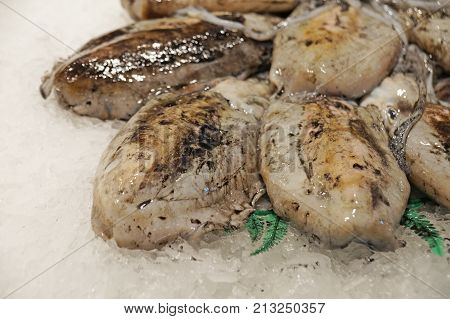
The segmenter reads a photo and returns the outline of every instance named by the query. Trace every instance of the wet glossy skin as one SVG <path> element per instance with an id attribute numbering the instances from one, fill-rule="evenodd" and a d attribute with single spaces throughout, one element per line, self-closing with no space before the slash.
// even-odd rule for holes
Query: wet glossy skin
<path id="1" fill-rule="evenodd" d="M 274 46 L 273 61 L 270 76 L 271 81 L 280 89 L 287 93 L 293 93 L 305 91 L 336 95 L 342 95 L 353 98 L 362 96 L 375 87 L 390 71 L 396 62 L 401 48 L 401 44 L 396 32 L 390 26 L 358 9 L 345 5 L 340 6 L 333 6 L 318 15 L 299 24 L 294 24 L 280 31 L 275 39 Z"/>
<path id="2" fill-rule="evenodd" d="M 265 116 L 260 140 L 261 156 L 261 171 L 267 190 L 276 213 L 290 220 L 301 230 L 326 247 L 342 247 L 354 240 L 366 243 L 381 250 L 394 250 L 397 246 L 394 232 L 405 209 L 410 190 L 406 177 L 399 167 L 388 147 L 388 137 L 376 108 L 368 109 L 359 109 L 348 104 L 342 100 L 321 98 L 308 101 L 294 96 L 273 102 Z"/>
<path id="3" fill-rule="evenodd" d="M 103 119 L 128 119 L 151 97 L 167 92 L 181 90 L 187 92 L 198 89 L 200 83 L 220 77 L 253 72 L 265 64 L 270 54 L 270 44 L 261 43 L 248 39 L 240 33 L 226 30 L 221 27 L 193 18 L 171 18 L 138 23 L 93 40 L 86 44 L 80 52 L 65 62 L 56 66 L 53 75 L 43 83 L 43 95 L 48 95 L 53 86 L 61 104 L 68 107 L 78 114 L 96 117 Z"/>
<path id="4" fill-rule="evenodd" d="M 431 14 L 430 12 L 419 8 L 411 8 L 400 11 L 410 41 L 416 44 L 422 49 L 433 56 L 434 60 L 446 71 L 450 71 L 450 8 L 443 9 Z"/>
<path id="5" fill-rule="evenodd" d="M 190 6 L 202 7 L 210 11 L 221 11 L 247 13 L 252 12 L 268 13 L 269 12 L 284 12 L 292 10 L 296 6 L 297 2 L 296 0 L 222 0 L 161 0 L 122 0 L 122 4 L 134 19 L 139 20 L 169 16 L 173 14 L 178 10 Z"/>
<path id="6" fill-rule="evenodd" d="M 444 106 L 428 103 L 421 119 L 411 130 L 406 145 L 406 159 L 410 169 L 409 178 L 413 184 L 443 206 L 450 207 L 450 158 L 449 154 L 450 142 L 450 109 Z M 395 127 L 410 115 L 418 98 L 418 88 L 413 79 L 403 74 L 397 74 L 384 80 L 381 85 L 362 101 L 361 106 L 376 105 L 383 115 L 385 125 L 392 135 Z"/>
<path id="7" fill-rule="evenodd" d="M 441 205 L 450 208 L 450 109 L 444 106 L 432 104 L 427 104 L 422 120 L 416 126 L 411 132 L 409 136 L 406 151 L 407 159 L 411 167 L 411 182 Z"/>
<path id="8" fill-rule="evenodd" d="M 94 201 L 92 213 L 92 223 L 94 231 L 105 239 L 114 239 L 120 247 L 147 249 L 159 248 L 179 237 L 195 240 L 205 233 L 216 229 L 239 228 L 252 211 L 252 199 L 264 188 L 258 172 L 256 151 L 259 126 L 253 113 L 245 111 L 251 109 L 253 104 L 259 109 L 262 103 L 253 103 L 252 94 L 260 94 L 260 98 L 270 93 L 270 86 L 256 82 L 245 83 L 234 80 L 228 80 L 215 92 L 194 93 L 181 96 L 170 94 L 154 99 L 140 110 L 120 131 L 105 151 L 97 171 L 94 188 Z M 227 86 L 245 86 L 249 89 L 246 95 L 226 94 L 234 90 Z"/>

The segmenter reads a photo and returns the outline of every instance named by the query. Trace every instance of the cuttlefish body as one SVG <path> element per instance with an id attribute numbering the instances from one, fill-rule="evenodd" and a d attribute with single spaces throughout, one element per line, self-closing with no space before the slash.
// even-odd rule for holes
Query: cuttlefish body
<path id="1" fill-rule="evenodd" d="M 388 147 L 388 137 L 379 114 L 376 108 L 357 108 L 340 99 L 323 97 L 307 99 L 294 97 L 288 97 L 272 102 L 264 117 L 261 140 L 261 173 L 274 208 L 277 214 L 292 221 L 300 230 L 306 232 L 326 247 L 342 247 L 353 241 L 362 242 L 381 250 L 394 250 L 397 246 L 394 232 L 403 214 L 410 192 L 410 187 L 405 175 L 398 165 Z"/>
<path id="2" fill-rule="evenodd" d="M 257 144 L 259 132 L 258 114 L 269 103 L 263 99 L 272 93 L 269 85 L 256 81 L 247 82 L 229 79 L 218 87 L 206 92 L 196 92 L 183 95 L 166 94 L 149 102 L 123 127 L 109 145 L 100 162 L 95 180 L 92 222 L 94 231 L 105 239 L 114 239 L 120 247 L 146 249 L 160 248 L 180 237 L 187 239 L 200 238 L 204 233 L 216 230 L 239 228 L 253 210 L 252 202 L 264 188 L 258 170 Z M 238 89 L 246 87 L 246 94 Z"/>
<path id="3" fill-rule="evenodd" d="M 270 59 L 270 43 L 257 42 L 246 37 L 239 31 L 229 31 L 222 27 L 194 18 L 171 18 L 140 22 L 112 32 L 92 40 L 82 47 L 79 52 L 67 60 L 56 65 L 52 73 L 44 79 L 41 91 L 44 97 L 48 96 L 53 88 L 60 103 L 78 114 L 105 119 L 128 119 L 135 113 L 150 99 L 161 94 L 169 92 L 186 93 L 202 89 L 204 83 L 217 78 L 228 76 L 248 75 L 267 64 Z M 237 17 L 221 16 L 222 19 L 233 19 Z"/>
<path id="4" fill-rule="evenodd" d="M 416 7 L 412 7 L 400 10 L 400 15 L 409 40 L 417 45 L 425 51 L 433 56 L 434 60 L 446 71 L 450 71 L 450 9 L 447 2 L 447 8 L 444 8 L 435 12 Z"/>
<path id="5" fill-rule="evenodd" d="M 332 5 L 317 9 L 317 14 L 299 23 L 293 23 L 280 31 L 275 38 L 274 43 L 273 61 L 270 74 L 271 81 L 277 86 L 279 90 L 288 93 L 293 93 L 305 91 L 344 96 L 355 98 L 364 95 L 378 85 L 391 70 L 398 58 L 401 48 L 401 40 L 391 26 L 367 13 L 364 9 L 350 6 L 344 2 L 342 5 Z M 290 18 L 294 21 L 297 14 L 297 9 Z"/>
<path id="6" fill-rule="evenodd" d="M 443 206 L 450 207 L 450 157 L 449 153 L 450 143 L 450 109 L 442 105 L 427 103 L 422 118 L 411 130 L 406 143 L 406 159 L 410 169 L 409 178 L 414 185 Z M 394 76 L 386 78 L 379 87 L 363 100 L 361 106 L 377 106 L 383 116 L 385 125 L 392 136 L 396 127 L 414 111 L 414 107 L 419 97 L 418 86 L 413 78 L 403 74 L 395 74 Z"/>

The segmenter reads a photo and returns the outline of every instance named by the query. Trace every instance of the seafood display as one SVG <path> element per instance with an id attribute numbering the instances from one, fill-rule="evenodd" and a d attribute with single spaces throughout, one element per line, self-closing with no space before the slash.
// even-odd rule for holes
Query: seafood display
<path id="1" fill-rule="evenodd" d="M 307 0 L 221 1 L 199 0 L 122 0 L 122 5 L 137 22 L 91 40 L 72 56 L 60 62 L 42 79 L 41 92 L 46 99 L 54 91 L 58 103 L 77 114 L 107 120 L 127 120 L 104 152 L 96 173 L 93 192 L 92 225 L 95 233 L 104 239 L 113 239 L 119 247 L 149 250 L 162 247 L 181 238 L 196 242 L 207 232 L 240 229 L 255 211 L 266 217 L 284 219 L 315 243 L 325 248 L 343 248 L 356 241 L 376 250 L 391 251 L 401 247 L 396 232 L 413 190 L 421 192 L 444 208 L 450 208 L 450 176 L 449 41 L 450 27 L 449 6 L 439 1 L 385 0 Z"/>

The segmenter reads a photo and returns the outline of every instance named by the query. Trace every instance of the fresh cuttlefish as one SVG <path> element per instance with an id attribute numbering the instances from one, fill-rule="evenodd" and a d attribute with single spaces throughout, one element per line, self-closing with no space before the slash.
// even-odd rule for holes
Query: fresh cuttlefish
<path id="1" fill-rule="evenodd" d="M 168 1 L 154 0 L 122 0 L 122 5 L 135 20 L 142 20 L 152 18 L 169 16 L 173 15 L 176 11 L 190 6 L 201 7 L 211 11 L 222 11 L 246 13 L 255 12 L 263 13 L 276 12 L 286 12 L 292 10 L 297 4 L 299 0 L 223 0 L 219 1 L 215 0 L 172 0 Z"/>
<path id="2" fill-rule="evenodd" d="M 306 91 L 334 95 L 341 95 L 354 98 L 362 96 L 377 86 L 390 71 L 396 63 L 401 51 L 401 41 L 396 31 L 378 15 L 365 6 L 352 6 L 343 0 L 339 5 L 333 3 L 318 8 L 308 14 L 308 18 L 301 22 L 294 23 L 279 31 L 274 40 L 273 60 L 270 74 L 270 78 L 280 91 L 291 93 Z M 297 15 L 305 15 L 304 9 L 300 8 L 291 15 L 290 20 L 295 21 Z"/>
<path id="3" fill-rule="evenodd" d="M 128 119 L 142 107 L 148 99 L 163 93 L 175 91 L 186 93 L 204 88 L 202 84 L 216 78 L 241 75 L 246 76 L 268 65 L 270 58 L 271 44 L 267 42 L 257 42 L 244 36 L 241 32 L 228 30 L 223 27 L 190 17 L 179 17 L 140 22 L 112 32 L 90 41 L 69 59 L 56 65 L 52 73 L 45 78 L 41 88 L 42 96 L 47 97 L 54 88 L 59 103 L 78 114 L 105 119 Z M 236 16 L 222 15 L 220 19 L 242 19 Z"/>
<path id="4" fill-rule="evenodd" d="M 447 3 L 447 8 L 444 8 L 436 12 L 428 11 L 422 8 L 414 7 L 408 8 L 400 11 L 401 15 L 408 38 L 411 42 L 416 44 L 425 51 L 433 56 L 434 60 L 446 71 L 450 71 L 450 10 L 448 7 L 449 3 Z"/>
<path id="5" fill-rule="evenodd" d="M 409 134 L 406 145 L 406 159 L 410 169 L 409 178 L 414 185 L 443 206 L 450 207 L 450 155 L 449 151 L 450 145 L 450 108 L 437 104 L 427 103 L 421 119 L 412 129 Z M 404 74 L 398 73 L 385 79 L 371 94 L 362 101 L 361 106 L 377 106 L 381 112 L 386 126 L 392 136 L 395 129 L 398 125 L 411 115 L 419 96 L 419 89 L 414 78 Z"/>
<path id="6" fill-rule="evenodd" d="M 352 241 L 362 242 L 381 250 L 394 250 L 398 245 L 394 232 L 400 221 L 408 200 L 410 188 L 406 177 L 394 158 L 388 146 L 388 136 L 376 107 L 358 108 L 339 98 L 314 97 L 310 98 L 291 96 L 272 102 L 263 119 L 262 134 L 260 138 L 261 160 L 261 172 L 269 196 L 276 213 L 290 220 L 301 230 L 326 247 L 344 247 Z"/>
<path id="7" fill-rule="evenodd" d="M 120 247 L 150 249 L 162 247 L 178 238 L 194 239 L 211 230 L 239 228 L 253 210 L 253 202 L 264 189 L 258 170 L 257 144 L 259 132 L 259 115 L 268 105 L 268 97 L 274 92 L 268 83 L 253 80 L 245 81 L 229 79 L 210 90 L 180 95 L 169 93 L 153 99 L 131 118 L 112 141 L 105 152 L 98 167 L 94 188 L 94 200 L 92 212 L 92 223 L 94 231 L 105 239 L 114 239 Z"/>

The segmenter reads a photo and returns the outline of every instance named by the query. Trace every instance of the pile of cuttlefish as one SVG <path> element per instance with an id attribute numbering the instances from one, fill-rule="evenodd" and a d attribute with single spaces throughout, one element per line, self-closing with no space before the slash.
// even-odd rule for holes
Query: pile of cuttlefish
<path id="1" fill-rule="evenodd" d="M 343 247 L 354 241 L 382 250 L 395 250 L 399 245 L 395 233 L 407 204 L 412 184 L 442 206 L 450 207 L 450 107 L 450 78 L 450 10 L 444 1 L 376 0 L 369 1 L 223 0 L 122 0 L 123 6 L 137 22 L 88 41 L 76 54 L 54 66 L 53 71 L 44 77 L 40 92 L 46 97 L 54 91 L 59 103 L 78 114 L 106 120 L 117 119 L 127 121 L 103 154 L 95 179 L 91 226 L 104 240 L 113 238 L 120 247 L 146 249 L 159 248 L 180 238 L 195 241 L 211 230 L 238 229 L 259 206 L 269 207 L 323 247 L 332 248 Z"/>

